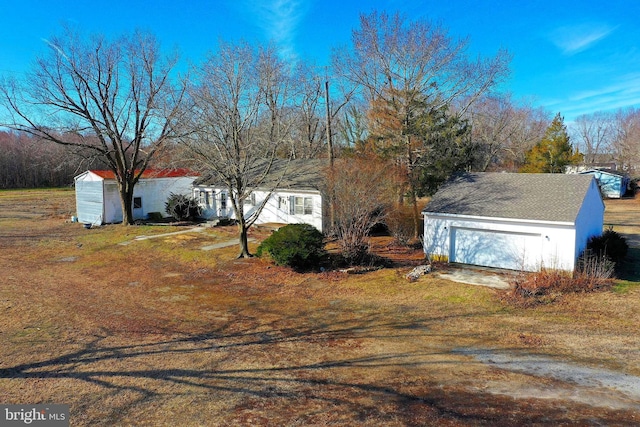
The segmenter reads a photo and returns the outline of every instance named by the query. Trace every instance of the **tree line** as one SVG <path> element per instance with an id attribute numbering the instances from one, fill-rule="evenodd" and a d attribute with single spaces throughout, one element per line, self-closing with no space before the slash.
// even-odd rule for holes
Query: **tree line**
<path id="1" fill-rule="evenodd" d="M 103 164 L 97 159 L 86 156 L 77 156 L 69 149 L 60 145 L 24 132 L 6 131 L 0 131 L 0 189 L 62 187 L 72 185 L 74 176 L 89 168 L 104 168 Z"/>
<path id="2" fill-rule="evenodd" d="M 457 171 L 521 170 L 558 172 L 558 164 L 581 160 L 577 144 L 572 144 L 560 114 L 553 119 L 546 112 L 499 92 L 500 85 L 508 78 L 510 55 L 505 50 L 485 59 L 468 54 L 469 39 L 452 38 L 444 27 L 425 20 L 411 21 L 399 14 L 376 12 L 363 14 L 348 46 L 334 49 L 330 66 L 324 67 L 302 60 L 286 61 L 273 46 L 222 41 L 204 61 L 180 75 L 177 53 L 164 53 L 153 34 L 137 31 L 112 40 L 100 35 L 87 36 L 69 27 L 48 41 L 50 49 L 38 59 L 26 78 L 5 78 L 0 81 L 0 125 L 12 131 L 5 133 L 7 143 L 19 151 L 37 147 L 39 157 L 31 167 L 46 170 L 62 165 L 75 166 L 98 163 L 115 173 L 121 198 L 125 224 L 132 223 L 133 189 L 146 167 L 193 167 L 209 174 L 228 188 L 233 208 L 240 223 L 241 255 L 248 256 L 246 233 L 257 216 L 244 218 L 244 200 L 257 188 L 276 173 L 291 173 L 279 160 L 326 158 L 329 198 L 344 193 L 345 187 L 356 194 L 356 181 L 368 186 L 374 181 L 352 179 L 346 184 L 339 171 L 363 167 L 363 173 L 374 173 L 364 165 L 374 164 L 386 171 L 379 194 L 412 207 L 416 234 L 419 226 L 418 198 L 433 193 L 444 180 Z M 598 145 L 591 134 L 599 116 L 581 118 L 575 137 L 582 142 L 587 157 L 614 146 L 614 138 Z M 627 143 L 619 145 L 629 167 L 636 167 L 631 153 L 638 120 L 637 113 L 619 113 L 628 118 L 624 132 Z M 28 175 L 24 160 L 4 152 L 0 154 L 11 176 Z M 44 178 L 37 182 L 24 179 L 5 179 L 6 186 L 55 185 Z M 334 230 L 340 230 L 339 218 L 333 218 Z M 549 158 L 552 146 L 561 154 Z M 56 158 L 51 167 L 41 159 Z"/>

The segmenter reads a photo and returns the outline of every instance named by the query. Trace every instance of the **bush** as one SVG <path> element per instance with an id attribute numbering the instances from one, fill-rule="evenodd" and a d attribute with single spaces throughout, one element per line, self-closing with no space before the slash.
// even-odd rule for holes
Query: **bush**
<path id="1" fill-rule="evenodd" d="M 257 255 L 262 256 L 266 251 L 277 265 L 288 266 L 298 270 L 308 269 L 320 263 L 326 254 L 324 249 L 323 236 L 315 227 L 307 224 L 291 224 L 283 227 L 276 231 L 259 245 L 257 251 Z"/>
<path id="2" fill-rule="evenodd" d="M 588 266 L 582 271 L 576 271 L 573 275 L 569 272 L 554 270 L 544 270 L 533 273 L 521 273 L 512 283 L 512 288 L 505 296 L 506 301 L 517 306 L 526 307 L 531 307 L 536 305 L 552 303 L 563 294 L 593 292 L 610 289 L 614 282 L 606 273 L 608 259 L 604 264 L 600 264 L 602 258 L 598 259 L 592 258 Z"/>
<path id="3" fill-rule="evenodd" d="M 408 205 L 395 206 L 397 207 L 390 211 L 386 218 L 385 222 L 390 233 L 397 243 L 406 247 L 414 236 L 414 220 L 412 207 Z"/>
<path id="4" fill-rule="evenodd" d="M 506 295 L 506 300 L 516 305 L 528 307 L 540 304 L 550 303 L 563 294 L 594 292 L 609 289 L 613 286 L 614 268 L 615 264 L 605 256 L 596 256 L 588 250 L 580 256 L 574 273 L 558 270 L 544 269 L 538 272 L 530 273 L 523 272 L 512 281 L 512 290 Z"/>
<path id="5" fill-rule="evenodd" d="M 190 198 L 184 195 L 171 193 L 165 204 L 165 211 L 168 215 L 173 217 L 177 220 L 180 221 L 197 218 L 201 213 L 198 201 L 194 198 Z"/>
<path id="6" fill-rule="evenodd" d="M 625 238 L 611 228 L 606 229 L 602 235 L 591 237 L 587 244 L 587 249 L 596 256 L 605 256 L 616 264 L 621 261 L 626 257 L 628 250 L 628 245 Z"/>

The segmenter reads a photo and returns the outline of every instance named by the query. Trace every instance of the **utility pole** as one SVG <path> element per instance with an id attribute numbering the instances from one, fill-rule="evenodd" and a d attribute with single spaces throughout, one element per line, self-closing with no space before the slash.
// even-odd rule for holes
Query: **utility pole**
<path id="1" fill-rule="evenodd" d="M 325 82 L 325 88 L 326 110 L 326 123 L 327 143 L 329 160 L 329 164 L 331 168 L 333 168 L 334 158 L 332 138 L 331 125 L 330 101 L 329 94 L 329 81 L 327 75 Z"/>
<path id="2" fill-rule="evenodd" d="M 329 172 L 331 176 L 331 180 L 335 178 L 333 145 L 332 141 L 331 122 L 330 102 L 329 93 L 329 84 L 328 73 L 326 73 L 325 86 L 326 114 L 326 123 L 327 145 L 329 161 Z M 328 196 L 329 200 L 329 213 L 330 229 L 332 233 L 335 226 L 335 197 L 332 191 Z"/>

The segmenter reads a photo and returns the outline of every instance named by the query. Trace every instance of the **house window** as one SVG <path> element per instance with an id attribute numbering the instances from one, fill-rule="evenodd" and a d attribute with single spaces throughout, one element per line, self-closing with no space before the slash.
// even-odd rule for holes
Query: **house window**
<path id="1" fill-rule="evenodd" d="M 284 197 L 279 197 L 278 200 L 278 209 L 286 211 L 287 209 L 287 199 Z"/>
<path id="2" fill-rule="evenodd" d="M 199 194 L 199 204 L 201 205 L 205 205 L 205 193 L 204 191 L 200 191 Z"/>
<path id="3" fill-rule="evenodd" d="M 313 210 L 312 199 L 313 198 L 307 197 L 305 198 L 304 199 L 304 214 L 307 215 L 312 215 Z"/>
<path id="4" fill-rule="evenodd" d="M 247 205 L 255 206 L 256 202 L 256 200 L 255 193 L 251 193 L 250 196 L 245 198 L 244 200 L 244 204 Z"/>
<path id="5" fill-rule="evenodd" d="M 205 204 L 207 208 L 213 207 L 212 206 L 213 202 L 212 200 L 212 196 L 213 196 L 211 191 L 207 191 L 206 193 L 205 200 Z"/>
<path id="6" fill-rule="evenodd" d="M 220 193 L 220 209 L 224 209 L 223 210 L 227 208 L 227 200 L 226 193 Z"/>
<path id="7" fill-rule="evenodd" d="M 313 210 L 312 207 L 312 198 L 308 197 L 294 197 L 294 207 L 293 212 L 297 215 L 311 215 Z"/>
<path id="8" fill-rule="evenodd" d="M 141 197 L 134 197 L 133 200 L 133 208 L 136 209 L 141 209 L 142 207 L 142 201 Z"/>

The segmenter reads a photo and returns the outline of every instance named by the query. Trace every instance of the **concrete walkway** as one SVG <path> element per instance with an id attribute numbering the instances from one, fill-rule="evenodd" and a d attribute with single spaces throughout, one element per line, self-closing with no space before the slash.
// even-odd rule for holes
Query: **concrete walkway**
<path id="1" fill-rule="evenodd" d="M 202 232 L 204 229 L 201 227 L 196 227 L 188 229 L 174 232 L 148 236 L 143 235 L 135 237 L 134 240 L 138 240 L 137 241 L 164 237 L 182 234 L 194 232 Z"/>
<path id="2" fill-rule="evenodd" d="M 481 271 L 462 268 L 458 268 L 443 272 L 437 272 L 439 277 L 456 282 L 474 285 L 485 286 L 497 289 L 509 289 L 510 287 L 508 280 L 500 275 L 486 271 Z"/>
<path id="3" fill-rule="evenodd" d="M 121 245 L 127 245 L 135 241 L 141 241 L 150 239 L 167 237 L 177 235 L 189 233 L 197 233 L 201 232 L 205 229 L 201 227 L 195 227 L 189 229 L 173 232 L 147 236 L 145 235 L 137 236 L 131 241 L 119 243 Z M 238 240 L 231 240 L 201 247 L 201 250 L 207 251 L 222 248 L 233 246 L 239 244 Z M 257 240 L 254 238 L 248 238 L 248 242 L 254 242 Z"/>

